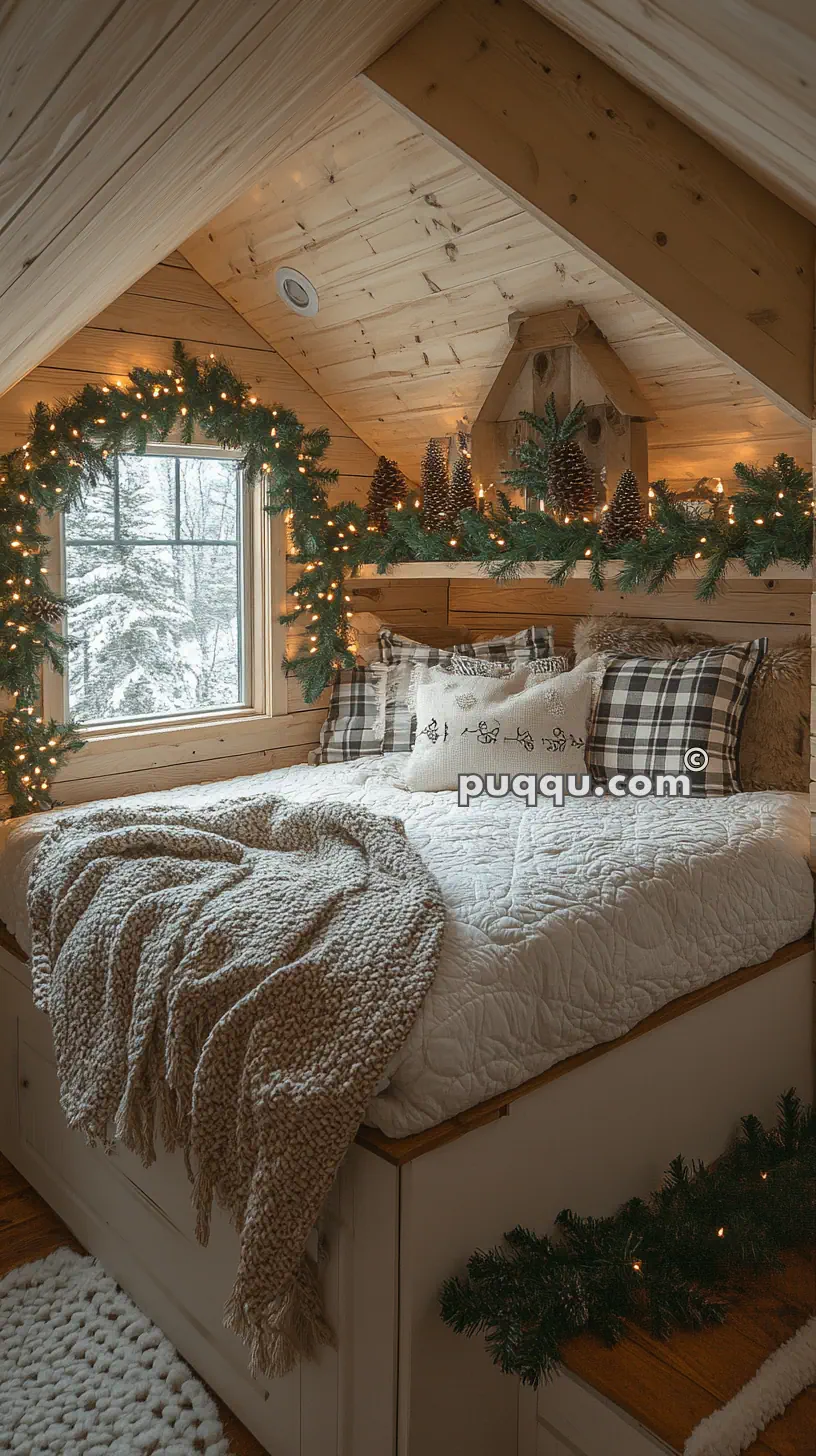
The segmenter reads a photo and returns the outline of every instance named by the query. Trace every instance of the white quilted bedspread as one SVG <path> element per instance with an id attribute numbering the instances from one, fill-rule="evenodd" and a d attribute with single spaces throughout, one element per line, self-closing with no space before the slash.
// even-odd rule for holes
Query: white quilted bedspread
<path id="1" fill-rule="evenodd" d="M 310 768 L 303 765 L 251 777 L 139 796 L 144 802 L 204 802 L 265 788 L 301 799 L 341 798 L 399 818 L 440 884 L 449 914 L 438 975 L 412 1032 L 389 1070 L 389 1084 L 371 1103 L 367 1120 L 393 1136 L 419 1131 L 541 1072 L 567 1056 L 618 1036 L 668 1001 L 761 960 L 808 931 L 813 917 L 813 884 L 808 866 L 809 822 L 805 795 L 758 793 L 702 800 L 573 800 L 563 807 L 527 808 L 515 799 L 479 800 L 459 809 L 454 793 L 410 793 L 400 787 L 400 756 Z M 27 949 L 25 894 L 31 859 L 52 815 L 40 815 L 0 828 L 0 916 Z"/>

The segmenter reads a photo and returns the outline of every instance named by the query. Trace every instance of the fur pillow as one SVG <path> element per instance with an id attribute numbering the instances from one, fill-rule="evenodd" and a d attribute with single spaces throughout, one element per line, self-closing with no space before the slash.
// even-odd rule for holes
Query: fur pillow
<path id="1" fill-rule="evenodd" d="M 758 668 L 743 722 L 739 756 L 741 781 L 745 790 L 780 790 L 808 792 L 809 782 L 810 638 L 804 635 L 789 644 L 771 649 Z"/>
<path id="2" fill-rule="evenodd" d="M 743 789 L 806 792 L 809 784 L 810 639 L 804 635 L 791 644 L 770 649 L 758 667 L 743 720 L 739 748 L 739 771 Z M 612 614 L 604 617 L 586 617 L 576 624 L 574 639 L 576 663 L 596 653 L 683 659 L 716 641 L 706 633 L 673 633 L 665 622 Z"/>
<path id="3" fill-rule="evenodd" d="M 656 619 L 632 617 L 619 613 L 601 617 L 582 618 L 576 625 L 574 633 L 575 664 L 586 658 L 600 653 L 649 657 L 659 659 L 680 659 L 693 655 L 702 648 L 717 645 L 716 639 L 704 633 L 673 634 L 665 623 Z"/>

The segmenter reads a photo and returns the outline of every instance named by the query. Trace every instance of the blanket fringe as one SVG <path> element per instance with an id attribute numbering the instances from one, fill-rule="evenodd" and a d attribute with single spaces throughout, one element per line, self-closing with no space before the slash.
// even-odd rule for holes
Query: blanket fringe
<path id="1" fill-rule="evenodd" d="M 250 1351 L 250 1372 L 253 1378 L 264 1375 L 273 1379 L 289 1373 L 301 1359 L 313 1359 L 320 1345 L 336 1346 L 336 1335 L 325 1319 L 316 1263 L 305 1253 L 297 1269 L 284 1287 L 261 1311 L 249 1313 L 240 1273 L 224 1310 L 224 1324 L 248 1346 Z"/>
<path id="2" fill-rule="evenodd" d="M 211 1214 L 214 1192 L 213 1184 L 209 1175 L 199 1170 L 193 1172 L 189 1160 L 189 1153 L 186 1149 L 185 1156 L 189 1176 L 192 1182 L 192 1202 L 196 1217 L 196 1226 L 195 1233 L 197 1241 L 205 1247 L 208 1243 L 210 1234 Z"/>

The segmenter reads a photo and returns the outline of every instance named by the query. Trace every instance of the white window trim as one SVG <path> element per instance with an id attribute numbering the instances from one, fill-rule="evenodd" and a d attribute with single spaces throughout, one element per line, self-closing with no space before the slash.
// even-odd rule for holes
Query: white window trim
<path id="1" fill-rule="evenodd" d="M 161 768 L 264 752 L 275 745 L 281 716 L 287 714 L 287 687 L 283 667 L 287 630 L 278 620 L 286 608 L 286 534 L 282 517 L 271 518 L 263 508 L 262 487 L 258 484 L 244 488 L 242 526 L 245 542 L 243 556 L 246 705 L 230 709 L 214 709 L 153 719 L 80 726 L 86 746 L 72 757 L 57 777 L 60 787 L 76 781 Z M 49 579 L 53 592 L 62 596 L 65 589 L 64 518 L 60 513 L 43 527 L 49 538 Z M 43 673 L 43 715 L 65 722 L 68 715 L 67 678 L 46 666 Z M 241 452 L 196 445 L 186 447 L 170 443 L 148 447 L 148 453 L 241 459 Z"/>

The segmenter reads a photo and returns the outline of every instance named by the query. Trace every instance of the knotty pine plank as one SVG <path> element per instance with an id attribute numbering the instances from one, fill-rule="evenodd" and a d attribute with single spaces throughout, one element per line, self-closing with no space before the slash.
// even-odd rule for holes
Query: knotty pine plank
<path id="1" fill-rule="evenodd" d="M 692 580 L 671 583 L 659 593 L 652 595 L 644 592 L 624 594 L 617 590 L 612 580 L 600 594 L 592 591 L 588 582 L 573 579 L 556 588 L 545 582 L 496 582 L 473 579 L 451 581 L 451 611 L 458 614 L 509 613 L 520 615 L 555 613 L 573 615 L 622 612 L 628 615 L 666 620 L 700 617 L 700 630 L 705 631 L 705 615 L 720 621 L 739 623 L 762 621 L 806 628 L 809 621 L 811 585 L 808 581 L 732 581 L 724 583 L 714 603 L 703 605 L 694 597 L 698 583 Z"/>
<path id="2" fill-rule="evenodd" d="M 812 161 L 816 146 L 816 122 L 809 79 L 816 68 L 816 41 L 810 5 L 747 3 L 736 8 L 694 0 L 664 0 L 648 5 L 636 0 L 536 0 L 537 7 L 635 84 L 655 96 L 807 216 L 816 219 Z"/>
<path id="3" fill-rule="evenodd" d="M 366 72 L 368 80 L 458 155 L 466 155 L 528 209 L 636 289 L 763 384 L 762 388 L 808 423 L 813 399 L 812 339 L 814 235 L 810 225 L 717 151 L 520 0 L 506 0 L 498 7 L 485 0 L 446 0 Z M 440 60 L 452 48 L 465 60 L 451 69 Z M 560 136 L 557 158 L 543 139 L 550 134 Z M 678 181 L 679 173 L 688 173 L 691 184 Z"/>
<path id="4" fill-rule="evenodd" d="M 0 1153 L 0 1277 L 19 1266 L 47 1256 L 59 1248 L 68 1247 L 79 1253 L 86 1252 L 68 1228 L 4 1156 Z M 266 1456 L 266 1448 L 262 1447 L 212 1391 L 225 1432 L 230 1444 L 230 1456 Z"/>
<path id="5" fill-rule="evenodd" d="M 802 624 L 779 624 L 763 620 L 747 621 L 731 621 L 718 616 L 709 618 L 705 604 L 698 604 L 698 615 L 687 618 L 671 618 L 669 623 L 673 632 L 684 634 L 696 632 L 708 634 L 721 643 L 751 640 L 758 637 L 767 636 L 772 647 L 794 644 L 806 630 Z M 521 614 L 489 612 L 451 612 L 451 624 L 474 631 L 512 634 L 531 625 L 553 625 L 559 651 L 571 647 L 575 626 L 579 618 L 546 611 Z M 635 606 L 629 600 L 627 609 L 630 614 L 637 615 Z"/>

